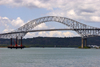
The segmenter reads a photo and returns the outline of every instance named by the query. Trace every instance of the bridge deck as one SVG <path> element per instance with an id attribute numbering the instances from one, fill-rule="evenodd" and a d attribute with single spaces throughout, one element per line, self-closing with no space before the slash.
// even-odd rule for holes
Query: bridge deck
<path id="1" fill-rule="evenodd" d="M 14 32 L 2 33 L 0 35 L 12 34 L 19 33 L 25 33 L 30 32 L 34 32 L 47 31 L 56 31 L 69 30 L 75 30 L 73 31 L 78 30 L 100 30 L 100 28 L 95 28 L 97 29 L 48 29 L 36 30 L 32 30 L 24 31 Z"/>

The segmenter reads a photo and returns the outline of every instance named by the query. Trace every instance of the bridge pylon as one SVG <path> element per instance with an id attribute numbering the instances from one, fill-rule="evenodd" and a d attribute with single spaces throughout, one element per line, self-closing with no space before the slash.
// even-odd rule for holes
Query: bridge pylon
<path id="1" fill-rule="evenodd" d="M 83 48 L 85 47 L 83 46 L 87 47 L 87 37 L 82 37 L 81 46 L 81 48 Z M 85 45 L 84 46 L 84 41 L 85 41 Z"/>
<path id="2" fill-rule="evenodd" d="M 87 47 L 87 38 L 84 38 L 85 42 L 85 47 Z"/>
<path id="3" fill-rule="evenodd" d="M 81 48 L 83 48 L 84 40 L 82 36 Z"/>

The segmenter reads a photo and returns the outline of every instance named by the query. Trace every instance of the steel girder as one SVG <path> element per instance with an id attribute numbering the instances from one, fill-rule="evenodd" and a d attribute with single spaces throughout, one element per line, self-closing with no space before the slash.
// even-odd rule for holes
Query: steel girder
<path id="1" fill-rule="evenodd" d="M 22 33 L 21 31 L 25 31 L 32 30 L 35 29 L 33 28 L 40 24 L 43 23 L 53 21 L 61 23 L 69 27 L 75 31 L 82 37 L 96 36 L 99 36 L 100 34 L 100 30 L 98 28 L 94 27 L 84 24 L 81 23 L 72 19 L 64 17 L 54 16 L 45 16 L 47 17 L 43 17 L 35 19 L 27 23 L 21 27 L 11 32 L 21 32 L 21 33 L 8 34 L 4 35 L 0 35 L 0 38 L 14 38 L 18 37 L 20 40 L 20 38 L 25 36 L 28 32 Z M 91 30 L 84 30 L 86 29 L 93 29 Z M 79 30 L 74 30 L 74 29 L 78 29 Z"/>

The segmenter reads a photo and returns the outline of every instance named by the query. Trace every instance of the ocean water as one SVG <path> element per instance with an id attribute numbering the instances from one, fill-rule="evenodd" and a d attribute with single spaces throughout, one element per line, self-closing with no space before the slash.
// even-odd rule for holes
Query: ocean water
<path id="1" fill-rule="evenodd" d="M 16 49 L 0 48 L 0 67 L 100 67 L 100 49 L 84 49 L 68 48 L 32 48 Z"/>

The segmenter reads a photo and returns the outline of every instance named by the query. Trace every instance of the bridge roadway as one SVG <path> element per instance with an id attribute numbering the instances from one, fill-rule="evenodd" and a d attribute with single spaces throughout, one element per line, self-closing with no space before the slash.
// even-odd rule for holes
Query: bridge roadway
<path id="1" fill-rule="evenodd" d="M 82 29 L 84 28 L 80 29 L 73 29 L 67 28 L 69 29 L 44 29 L 38 30 L 34 30 L 22 31 L 14 32 L 2 33 L 0 35 L 12 34 L 21 33 L 34 32 L 47 31 L 56 31 L 69 30 L 74 30 L 72 31 L 81 30 L 100 30 L 100 28 L 92 29 Z"/>

